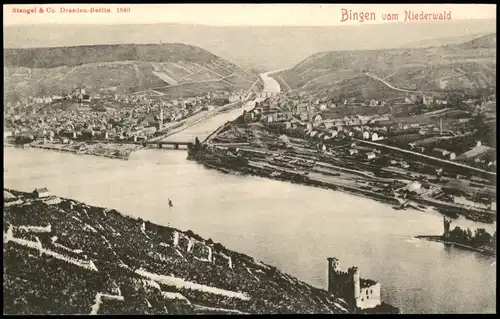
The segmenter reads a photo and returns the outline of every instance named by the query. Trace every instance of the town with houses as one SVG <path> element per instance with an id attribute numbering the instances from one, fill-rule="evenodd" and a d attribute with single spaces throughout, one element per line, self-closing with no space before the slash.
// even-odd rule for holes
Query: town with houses
<path id="1" fill-rule="evenodd" d="M 5 111 L 6 123 L 6 129 L 4 135 L 14 144 L 60 150 L 83 152 L 99 155 L 95 149 L 89 153 L 89 144 L 84 142 L 108 141 L 106 145 L 98 144 L 104 149 L 100 155 L 122 158 L 127 158 L 131 151 L 137 149 L 136 145 L 122 145 L 117 149 L 113 148 L 112 142 L 139 142 L 168 135 L 169 129 L 180 125 L 183 120 L 211 111 L 235 101 L 242 100 L 245 92 L 241 91 L 236 91 L 229 94 L 225 92 L 215 92 L 193 97 L 180 97 L 176 99 L 163 99 L 141 95 L 93 94 L 88 94 L 85 88 L 74 89 L 73 94 L 63 95 L 53 95 L 49 97 L 35 97 L 25 98 L 14 103 L 7 102 Z"/>
<path id="2" fill-rule="evenodd" d="M 394 204 L 396 209 L 414 208 L 425 211 L 434 208 L 455 219 L 462 215 L 469 219 L 493 224 L 496 215 L 495 175 L 496 171 L 496 147 L 493 140 L 496 120 L 496 95 L 489 95 L 476 99 L 465 98 L 458 107 L 448 108 L 449 100 L 411 94 L 398 104 L 381 101 L 366 101 L 315 99 L 303 92 L 268 95 L 264 94 L 251 111 L 245 112 L 236 120 L 223 126 L 212 135 L 204 145 L 193 147 L 190 153 L 192 158 L 214 168 L 300 182 L 359 194 Z"/>
<path id="3" fill-rule="evenodd" d="M 81 26 L 66 26 L 72 32 L 37 25 L 37 35 L 50 35 L 43 44 L 32 37 L 31 25 L 10 25 L 5 47 L 4 148 L 4 314 L 132 314 L 336 314 L 467 313 L 496 312 L 495 282 L 496 278 L 496 35 L 492 20 L 471 19 L 436 25 L 434 39 L 407 39 L 408 34 L 429 33 L 420 23 L 361 27 L 235 26 L 172 23 L 121 25 L 84 25 L 100 38 L 83 45 L 74 36 Z M 241 11 L 250 22 L 249 5 Z"/>
<path id="4" fill-rule="evenodd" d="M 247 123 L 258 122 L 265 123 L 267 127 L 277 130 L 290 137 L 302 137 L 317 141 L 336 141 L 355 138 L 401 146 L 413 151 L 459 162 L 492 171 L 496 171 L 496 150 L 489 140 L 477 140 L 476 121 L 480 118 L 484 125 L 494 128 L 496 117 L 496 98 L 494 94 L 477 100 L 467 99 L 462 101 L 463 109 L 447 108 L 448 100 L 430 97 L 426 95 L 411 94 L 400 103 L 390 103 L 397 111 L 387 108 L 388 102 L 374 100 L 358 102 L 354 99 L 336 101 L 324 99 L 314 99 L 303 92 L 292 95 L 285 95 L 267 98 L 252 111 L 245 114 L 244 119 Z M 354 149 L 349 149 L 351 155 L 358 152 Z M 328 143 L 323 143 L 324 150 L 329 148 Z M 373 152 L 368 152 L 367 158 L 373 157 Z M 469 148 L 462 143 L 465 138 Z"/>

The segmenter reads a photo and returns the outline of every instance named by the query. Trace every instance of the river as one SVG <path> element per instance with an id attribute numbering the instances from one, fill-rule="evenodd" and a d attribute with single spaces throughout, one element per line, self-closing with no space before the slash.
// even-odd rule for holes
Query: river
<path id="1" fill-rule="evenodd" d="M 260 74 L 260 76 L 264 83 L 264 87 L 263 92 L 271 92 L 273 93 L 282 91 L 279 84 L 276 80 L 269 76 L 269 75 L 282 71 L 287 70 L 285 69 L 281 69 L 279 70 L 275 70 Z"/>
<path id="2" fill-rule="evenodd" d="M 225 174 L 186 160 L 186 151 L 159 149 L 145 149 L 132 154 L 130 160 L 125 161 L 32 149 L 4 148 L 4 187 L 26 191 L 45 186 L 54 194 L 83 201 L 89 204 L 114 208 L 128 214 L 185 230 L 190 229 L 204 237 L 220 242 L 229 248 L 248 254 L 277 267 L 317 287 L 326 288 L 327 257 L 338 256 L 342 269 L 356 264 L 360 269 L 362 277 L 381 281 L 382 300 L 401 308 L 404 313 L 496 313 L 496 269 L 495 258 L 453 248 L 445 248 L 443 244 L 412 239 L 414 235 L 442 234 L 442 216 L 437 213 L 426 213 L 412 210 L 396 211 L 389 205 L 344 193 L 254 177 Z M 186 129 L 184 138 L 211 132 L 219 125 L 242 113 L 242 109 L 216 116 L 208 122 Z M 497 226 L 480 224 L 461 219 L 451 224 L 469 227 L 484 227 L 491 232 Z M 167 207 L 169 197 L 173 201 L 174 208 Z"/>

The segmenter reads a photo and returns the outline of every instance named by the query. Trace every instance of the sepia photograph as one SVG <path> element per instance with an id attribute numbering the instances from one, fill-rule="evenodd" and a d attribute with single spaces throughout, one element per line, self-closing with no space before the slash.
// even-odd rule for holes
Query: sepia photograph
<path id="1" fill-rule="evenodd" d="M 181 315 L 314 314 L 496 314 L 496 4 L 62 4 L 3 4 L 4 123 L 3 300 L 3 315 Z"/>

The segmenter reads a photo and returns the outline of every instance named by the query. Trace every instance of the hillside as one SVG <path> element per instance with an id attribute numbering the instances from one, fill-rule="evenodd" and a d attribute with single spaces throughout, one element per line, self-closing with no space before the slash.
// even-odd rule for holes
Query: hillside
<path id="1" fill-rule="evenodd" d="M 431 38 L 423 40 L 416 41 L 412 41 L 401 47 L 408 48 L 423 48 L 428 47 L 448 45 L 459 44 L 478 38 L 484 35 L 484 33 L 477 33 L 479 34 L 464 35 L 447 37 L 439 38 Z"/>
<path id="2" fill-rule="evenodd" d="M 347 50 L 366 50 L 402 47 L 409 42 L 440 38 L 490 33 L 496 30 L 496 20 L 452 20 L 428 22 L 418 21 L 413 23 L 405 22 L 394 24 L 359 25 L 355 26 L 259 26 L 223 27 L 200 25 L 173 24 L 127 25 L 44 25 L 4 26 L 4 48 L 59 47 L 82 45 L 135 43 L 185 43 L 205 49 L 244 68 L 253 68 L 266 71 L 291 67 L 316 52 Z M 334 11 L 332 19 L 336 19 Z"/>
<path id="3" fill-rule="evenodd" d="M 69 93 L 76 87 L 86 87 L 90 93 L 97 93 L 106 90 L 123 93 L 140 92 L 152 89 L 169 92 L 176 95 L 190 95 L 212 91 L 227 91 L 235 89 L 248 89 L 258 77 L 255 73 L 243 70 L 203 49 L 188 45 L 171 43 L 140 45 L 131 44 L 119 45 L 102 45 L 48 48 L 20 49 L 4 49 L 5 92 L 15 92 L 21 96 L 34 96 Z M 183 86 L 192 87 L 193 83 L 199 84 L 194 91 Z"/>
<path id="4" fill-rule="evenodd" d="M 328 92 L 337 91 L 332 97 L 345 98 L 346 92 L 358 92 L 377 91 L 376 86 L 384 87 L 379 94 L 374 93 L 371 98 L 387 99 L 386 89 L 392 89 L 397 96 L 403 97 L 408 93 L 419 91 L 439 93 L 456 90 L 475 90 L 485 88 L 496 88 L 496 50 L 493 46 L 496 42 L 496 35 L 487 35 L 463 44 L 438 47 L 359 51 L 338 51 L 317 53 L 309 57 L 291 69 L 278 73 L 272 77 L 280 76 L 292 89 L 309 91 L 319 95 L 324 95 Z M 354 86 L 344 81 L 352 82 L 354 78 L 361 78 L 365 81 L 357 80 Z M 359 97 L 368 98 L 359 93 Z M 378 84 L 374 84 L 373 79 L 377 80 Z"/>
<path id="5" fill-rule="evenodd" d="M 483 48 L 492 49 L 496 49 L 496 34 L 489 34 L 483 36 L 464 43 L 458 46 L 461 48 L 464 49 L 476 49 Z"/>
<path id="6" fill-rule="evenodd" d="M 252 313 L 344 313 L 353 311 L 344 301 L 320 289 L 315 288 L 250 257 L 227 249 L 220 244 L 202 238 L 189 231 L 185 232 L 125 216 L 114 210 L 89 206 L 72 200 L 50 197 L 40 201 L 30 194 L 4 189 L 4 314 L 154 314 L 219 313 L 233 314 Z M 384 305 L 386 311 L 395 311 L 390 306 Z"/>
<path id="7" fill-rule="evenodd" d="M 65 66 L 72 67 L 83 64 L 105 62 L 128 61 L 132 60 L 154 62 L 173 62 L 181 60 L 186 60 L 195 63 L 207 63 L 213 60 L 217 59 L 217 57 L 205 50 L 193 46 L 182 44 L 173 43 L 171 44 L 153 44 L 139 45 L 133 44 L 111 45 L 78 46 L 68 47 L 38 48 L 33 48 L 21 50 L 17 49 L 4 49 L 4 65 L 14 67 L 41 68 L 53 68 L 59 66 Z"/>

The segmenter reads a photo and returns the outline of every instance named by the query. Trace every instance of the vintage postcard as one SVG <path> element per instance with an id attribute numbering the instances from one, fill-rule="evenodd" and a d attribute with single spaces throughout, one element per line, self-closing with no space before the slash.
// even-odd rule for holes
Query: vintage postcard
<path id="1" fill-rule="evenodd" d="M 464 4 L 17 4 L 3 6 L 4 64 L 4 209 L 3 219 L 4 315 L 155 314 L 433 314 L 496 313 L 496 5 Z"/>

